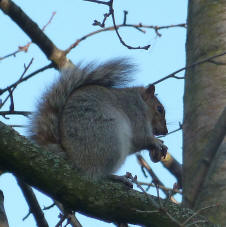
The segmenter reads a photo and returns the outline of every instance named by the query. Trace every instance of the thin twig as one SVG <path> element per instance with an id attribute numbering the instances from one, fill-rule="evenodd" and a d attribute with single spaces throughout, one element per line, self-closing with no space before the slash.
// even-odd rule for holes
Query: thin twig
<path id="1" fill-rule="evenodd" d="M 22 46 L 19 46 L 18 49 L 19 50 L 17 50 L 12 53 L 6 55 L 2 57 L 0 57 L 0 61 L 7 58 L 12 56 L 16 57 L 16 53 L 17 54 L 20 52 L 27 52 L 29 48 L 32 43 L 30 40 L 26 45 Z M 55 17 L 56 12 L 53 12 L 48 22 L 43 26 L 42 31 L 44 31 L 49 24 L 50 24 L 53 19 L 54 15 Z"/>
<path id="2" fill-rule="evenodd" d="M 7 115 L 22 115 L 27 117 L 32 114 L 32 112 L 26 111 L 0 111 L 0 115 L 4 116 Z"/>
<path id="3" fill-rule="evenodd" d="M 111 15 L 112 16 L 113 26 L 114 27 L 111 27 L 93 32 L 84 36 L 80 39 L 78 40 L 68 48 L 64 51 L 67 53 L 73 48 L 77 46 L 80 42 L 90 36 L 104 31 L 115 30 L 116 33 L 121 43 L 129 49 L 143 49 L 147 50 L 149 49 L 151 45 L 147 45 L 142 47 L 138 46 L 139 47 L 133 47 L 125 43 L 119 33 L 118 30 L 120 27 L 132 27 L 144 33 L 146 32 L 142 29 L 140 28 L 149 28 L 153 29 L 160 38 L 161 34 L 159 32 L 160 29 L 164 29 L 172 27 L 182 27 L 186 28 L 186 24 L 184 23 L 179 24 L 177 25 L 161 26 L 143 25 L 142 23 L 136 24 L 128 24 L 126 23 L 128 11 L 124 11 L 124 16 L 123 23 L 119 25 L 116 25 L 114 11 L 113 4 L 113 0 L 106 2 L 94 0 L 84 0 L 90 2 L 107 5 L 109 8 L 109 12 L 105 14 L 104 13 L 104 18 L 102 23 L 95 20 L 93 25 L 98 25 L 103 28 L 105 24 L 106 19 Z"/>
<path id="4" fill-rule="evenodd" d="M 191 64 L 192 65 L 187 66 L 175 71 L 164 77 L 159 80 L 156 81 L 152 84 L 155 85 L 169 78 L 183 79 L 186 77 L 176 77 L 175 74 L 177 74 L 182 71 L 186 70 L 201 64 L 208 62 L 213 59 L 224 55 L 226 54 L 226 51 L 225 51 L 221 53 L 210 57 L 204 59 Z"/>
<path id="5" fill-rule="evenodd" d="M 63 222 L 66 220 L 66 216 L 61 214 L 59 215 L 60 219 L 58 223 L 57 223 L 55 227 L 61 227 Z"/>
<path id="6" fill-rule="evenodd" d="M 147 45 L 142 47 L 138 46 L 139 47 L 133 47 L 129 45 L 126 44 L 123 40 L 118 31 L 117 25 L 116 24 L 114 12 L 113 5 L 113 0 L 109 1 L 111 2 L 111 5 L 109 7 L 109 12 L 111 12 L 112 19 L 115 30 L 118 37 L 120 41 L 123 45 L 129 49 L 142 49 L 147 50 L 149 49 L 151 45 Z"/>
<path id="7" fill-rule="evenodd" d="M 0 9 L 7 15 L 29 36 L 33 43 L 37 44 L 38 46 L 46 56 L 46 57 L 54 63 L 54 67 L 58 69 L 72 64 L 66 57 L 65 53 L 63 51 L 56 47 L 56 46 L 45 34 L 31 18 L 27 16 L 21 8 L 12 1 L 10 0 L 3 0 L 5 1 L 0 1 Z"/>
<path id="8" fill-rule="evenodd" d="M 121 23 L 123 24 L 116 25 L 116 28 L 121 29 L 119 28 L 126 27 L 131 27 L 136 29 L 140 31 L 141 32 L 145 33 L 145 31 L 140 28 L 143 28 L 152 29 L 156 30 L 157 27 L 157 30 L 171 28 L 176 27 L 184 27 L 185 24 L 172 25 L 164 26 L 160 26 L 144 25 L 140 23 L 138 24 L 127 24 Z M 98 34 L 102 32 L 109 31 L 113 31 L 115 30 L 115 26 L 111 26 L 109 27 L 100 29 L 93 32 L 89 33 L 78 39 L 71 45 L 65 50 L 65 52 L 66 54 L 70 52 L 73 48 L 77 47 L 80 43 L 81 42 L 90 37 L 94 35 Z"/>
<path id="9" fill-rule="evenodd" d="M 43 208 L 43 210 L 47 210 L 50 209 L 56 205 L 55 203 L 52 204 Z"/>
<path id="10" fill-rule="evenodd" d="M 109 6 L 110 4 L 111 3 L 97 0 L 83 0 L 86 1 L 93 2 L 94 3 L 101 4 Z"/>
<path id="11" fill-rule="evenodd" d="M 49 226 L 45 218 L 41 208 L 35 195 L 31 187 L 22 181 L 21 179 L 17 178 L 18 185 L 19 185 L 27 202 L 30 209 L 30 212 L 28 213 L 32 213 L 34 217 L 38 227 L 49 227 Z"/>
<path id="12" fill-rule="evenodd" d="M 160 208 L 157 202 L 149 195 L 148 194 L 139 183 L 137 180 L 137 176 L 133 177 L 132 174 L 128 173 L 126 175 L 128 179 L 129 179 L 134 183 L 135 183 L 138 188 L 145 194 L 150 202 L 158 209 Z"/>
<path id="13" fill-rule="evenodd" d="M 51 63 L 37 70 L 30 74 L 25 77 L 22 78 L 18 80 L 14 83 L 4 89 L 0 89 L 0 95 L 1 95 L 6 91 L 13 88 L 17 87 L 17 85 L 18 85 L 34 76 L 35 75 L 46 70 L 46 69 L 53 68 L 53 64 Z"/>
<path id="14" fill-rule="evenodd" d="M 136 156 L 138 161 L 140 165 L 146 169 L 150 175 L 154 184 L 156 185 L 154 186 L 159 185 L 161 185 L 161 188 L 164 193 L 168 198 L 169 194 L 169 191 L 167 190 L 165 190 L 165 186 L 164 185 L 157 176 L 148 164 L 140 154 L 137 154 Z"/>
<path id="15" fill-rule="evenodd" d="M 202 212 L 204 210 L 216 207 L 219 205 L 212 205 L 210 206 L 204 207 L 200 209 L 194 213 L 188 218 L 183 222 L 183 226 L 184 226 L 193 218 L 199 214 L 201 213 L 199 212 Z"/>
<path id="16" fill-rule="evenodd" d="M 56 14 L 56 12 L 54 11 L 51 16 L 48 22 L 43 26 L 42 31 L 45 31 L 46 27 L 50 24 L 51 24 L 51 23 L 53 19 Z"/>
<path id="17" fill-rule="evenodd" d="M 24 221 L 32 214 L 30 210 L 29 211 L 22 219 Z"/>
<path id="18" fill-rule="evenodd" d="M 165 190 L 165 191 L 174 192 L 181 194 L 182 194 L 182 191 L 178 189 L 170 188 L 160 185 L 159 184 L 159 188 Z M 153 183 L 141 182 L 139 180 L 139 184 L 142 185 L 148 186 L 151 187 L 155 187 L 157 186 Z"/>
<path id="19" fill-rule="evenodd" d="M 23 125 L 9 125 L 7 126 L 14 127 L 18 127 L 21 128 L 19 127 L 24 128 L 28 126 Z"/>
<path id="20" fill-rule="evenodd" d="M 179 226 L 181 226 L 181 222 L 180 224 L 173 216 L 169 214 L 167 210 L 164 207 L 163 208 L 161 203 L 158 204 L 155 200 L 150 197 L 140 184 L 138 183 L 136 175 L 134 178 L 132 175 L 132 174 L 127 173 L 127 177 L 134 183 L 136 184 L 139 189 L 143 192 L 156 208 L 161 211 L 168 216 L 171 220 L 172 221 Z M 159 196 L 158 199 L 160 200 Z"/>
<path id="21" fill-rule="evenodd" d="M 1 104 L 0 109 L 7 101 L 9 97 L 11 100 L 10 110 L 14 111 L 13 110 L 15 109 L 11 107 L 14 107 L 13 98 L 12 96 L 15 89 L 17 85 L 13 86 L 15 87 L 9 88 L 8 87 L 9 94 Z M 24 70 L 22 74 L 19 79 L 19 81 L 23 79 L 23 77 L 30 67 L 33 62 L 34 59 L 32 58 L 29 63 L 28 66 L 24 65 Z"/>
<path id="22" fill-rule="evenodd" d="M 157 138 L 162 138 L 174 133 L 183 129 L 183 125 L 179 122 L 179 128 L 172 131 L 163 136 L 157 136 Z"/>

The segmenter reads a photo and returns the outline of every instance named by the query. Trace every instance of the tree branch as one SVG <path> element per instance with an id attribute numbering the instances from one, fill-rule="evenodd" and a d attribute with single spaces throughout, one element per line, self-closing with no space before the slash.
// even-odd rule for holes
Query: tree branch
<path id="1" fill-rule="evenodd" d="M 53 68 L 54 65 L 51 63 L 33 72 L 26 76 L 21 78 L 14 83 L 7 87 L 3 89 L 0 89 L 0 95 L 4 94 L 3 93 L 16 87 L 23 82 L 29 79 L 35 75 L 46 70 L 46 69 Z"/>
<path id="2" fill-rule="evenodd" d="M 4 117 L 6 115 L 22 115 L 26 117 L 28 117 L 31 113 L 32 115 L 32 112 L 26 111 L 0 111 L 0 115 Z"/>
<path id="3" fill-rule="evenodd" d="M 80 43 L 81 42 L 90 37 L 94 35 L 98 34 L 102 32 L 109 31 L 114 31 L 116 27 L 117 28 L 119 29 L 123 27 L 129 27 L 134 28 L 144 33 L 147 32 L 141 28 L 153 29 L 156 31 L 158 31 L 162 29 L 165 29 L 177 27 L 185 27 L 186 24 L 182 24 L 170 25 L 164 26 L 146 25 L 141 24 L 143 23 L 135 24 L 128 24 L 124 22 L 124 23 L 114 26 L 112 26 L 100 29 L 93 32 L 87 34 L 78 39 L 64 51 L 67 53 L 69 53 L 73 48 L 77 47 Z"/>
<path id="4" fill-rule="evenodd" d="M 187 70 L 201 64 L 208 62 L 213 63 L 213 59 L 218 58 L 216 57 L 220 57 L 226 54 L 226 51 L 222 52 L 222 53 L 211 56 L 199 61 L 193 63 L 187 66 L 173 72 L 157 81 L 156 81 L 152 84 L 155 85 L 167 79 L 172 78 L 180 79 L 184 79 L 186 77 L 182 77 L 174 76 L 177 74 L 182 71 Z"/>
<path id="5" fill-rule="evenodd" d="M 31 187 L 22 181 L 21 179 L 17 178 L 18 185 L 19 185 L 28 204 L 30 211 L 33 215 L 37 224 L 38 227 L 49 227 L 49 226 L 44 216 L 44 214 L 33 191 Z"/>
<path id="6" fill-rule="evenodd" d="M 18 49 L 19 50 L 13 51 L 15 52 L 5 55 L 7 56 L 0 57 L 0 61 L 7 58 L 12 56 L 16 57 L 17 54 L 21 52 L 27 52 L 29 48 L 32 43 L 33 42 L 28 42 L 27 44 L 23 46 L 19 46 Z M 53 12 L 51 17 L 47 23 L 47 24 L 44 25 L 42 29 L 43 32 L 46 28 L 51 22 L 56 13 L 57 12 Z"/>
<path id="7" fill-rule="evenodd" d="M 55 67 L 59 68 L 63 67 L 68 64 L 71 64 L 69 60 L 66 57 L 66 56 L 65 52 L 57 48 L 54 44 L 44 33 L 38 26 L 35 22 L 30 19 L 23 11 L 23 10 L 10 0 L 0 0 L 0 9 L 6 14 L 24 31 L 31 39 L 33 43 L 37 44 L 42 51 L 43 51 L 47 58 L 53 62 Z"/>
<path id="8" fill-rule="evenodd" d="M 0 227 L 9 227 L 7 218 L 4 207 L 4 196 L 2 191 L 0 189 Z"/>
<path id="9" fill-rule="evenodd" d="M 140 154 L 137 154 L 136 156 L 138 161 L 141 166 L 141 167 L 146 169 L 150 175 L 152 179 L 152 181 L 155 185 L 156 187 L 156 185 L 161 186 L 160 189 L 162 189 L 163 193 L 168 197 L 169 197 L 169 192 L 168 190 L 164 190 L 165 186 L 164 188 L 164 185 L 157 176 L 148 164 Z"/>
<path id="10" fill-rule="evenodd" d="M 176 177 L 177 181 L 177 186 L 180 190 L 182 187 L 182 165 L 168 152 L 167 151 L 166 157 L 161 159 L 161 162 L 166 169 L 174 176 Z"/>
<path id="11" fill-rule="evenodd" d="M 120 183 L 116 183 L 108 179 L 97 181 L 91 181 L 86 178 L 81 176 L 66 162 L 61 155 L 50 152 L 33 144 L 24 137 L 21 136 L 11 128 L 0 122 L 0 165 L 8 171 L 13 173 L 29 184 L 37 188 L 48 195 L 62 203 L 66 207 L 74 211 L 78 211 L 86 215 L 111 222 L 120 222 L 138 224 L 149 226 L 176 226 L 168 216 L 164 215 L 165 213 L 160 210 L 156 210 L 150 199 L 157 201 L 158 203 L 160 199 L 131 189 Z M 180 222 L 184 221 L 194 213 L 189 209 L 183 209 L 167 200 L 161 200 L 161 202 L 168 213 Z M 201 216 L 195 216 L 191 221 L 203 220 L 204 224 L 199 226 L 214 226 Z"/>

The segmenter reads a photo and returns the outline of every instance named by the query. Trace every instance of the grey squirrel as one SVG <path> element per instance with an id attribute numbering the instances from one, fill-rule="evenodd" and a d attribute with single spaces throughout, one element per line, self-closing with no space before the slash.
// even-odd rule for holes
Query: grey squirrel
<path id="1" fill-rule="evenodd" d="M 119 168 L 125 160 L 127 156 L 143 149 L 149 149 L 151 158 L 155 161 L 159 161 L 167 148 L 162 142 L 152 135 L 166 135 L 167 131 L 164 108 L 160 102 L 154 94 L 155 90 L 154 84 L 146 87 L 124 87 L 131 79 L 130 75 L 134 70 L 134 66 L 126 59 L 115 59 L 98 66 L 90 64 L 83 68 L 67 68 L 62 70 L 59 78 L 43 95 L 37 107 L 37 111 L 32 118 L 30 130 L 31 137 L 36 143 L 45 147 L 51 151 L 60 152 L 64 152 L 73 165 L 80 173 L 92 178 L 100 178 L 104 176 L 108 176 Z"/>

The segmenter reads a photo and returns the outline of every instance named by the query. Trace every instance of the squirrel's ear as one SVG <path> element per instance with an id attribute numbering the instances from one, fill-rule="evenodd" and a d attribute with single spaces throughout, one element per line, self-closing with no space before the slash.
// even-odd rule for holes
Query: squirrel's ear
<path id="1" fill-rule="evenodd" d="M 145 90 L 143 96 L 144 100 L 147 100 L 150 96 L 151 98 L 154 97 L 155 91 L 155 86 L 152 84 L 148 85 L 148 86 Z"/>

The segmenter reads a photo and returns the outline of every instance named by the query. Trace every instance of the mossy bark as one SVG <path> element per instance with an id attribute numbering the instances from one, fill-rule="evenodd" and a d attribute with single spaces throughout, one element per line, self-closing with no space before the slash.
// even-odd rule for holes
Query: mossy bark
<path id="1" fill-rule="evenodd" d="M 137 224 L 148 226 L 158 227 L 162 226 L 166 227 L 177 226 L 195 213 L 192 210 L 183 208 L 167 200 L 162 200 L 150 195 L 139 192 L 129 188 L 123 184 L 114 182 L 109 179 L 104 179 L 98 182 L 89 180 L 79 175 L 67 162 L 64 158 L 56 154 L 49 152 L 34 145 L 24 137 L 20 136 L 17 132 L 0 122 L 0 166 L 6 170 L 12 173 L 34 187 L 62 203 L 68 209 L 80 212 L 86 215 L 110 222 L 119 222 Z M 198 226 L 213 226 L 207 219 L 196 214 L 187 224 L 196 222 L 201 224 Z M 166 214 L 166 210 L 177 222 L 176 222 Z M 154 204 L 161 204 L 161 208 L 156 207 Z"/>
<path id="2" fill-rule="evenodd" d="M 199 189 L 198 196 L 194 196 L 193 188 L 193 183 L 199 170 L 199 162 L 203 155 L 203 150 L 208 142 L 211 130 L 213 129 L 226 104 L 226 54 L 213 60 L 196 66 L 187 70 L 186 74 L 184 102 L 184 120 L 183 129 L 184 133 L 183 144 L 183 187 L 184 193 L 183 200 L 183 204 L 188 207 L 199 209 L 211 205 L 215 205 L 221 203 L 219 207 L 206 210 L 206 214 L 213 222 L 225 225 L 226 215 L 226 150 L 226 139 L 223 140 L 221 145 L 205 178 L 203 186 Z M 186 48 L 187 54 L 187 66 L 193 63 L 209 57 L 226 51 L 226 0 L 190 0 L 188 11 L 188 28 Z"/>

